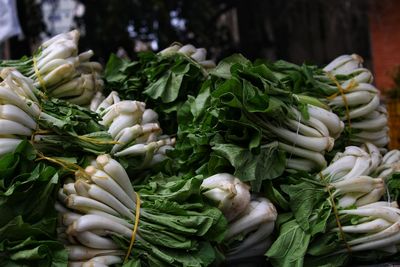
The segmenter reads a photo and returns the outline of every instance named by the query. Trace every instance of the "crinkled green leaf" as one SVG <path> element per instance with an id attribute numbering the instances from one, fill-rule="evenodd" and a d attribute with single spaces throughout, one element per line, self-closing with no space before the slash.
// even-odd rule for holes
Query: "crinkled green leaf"
<path id="1" fill-rule="evenodd" d="M 274 266 L 285 267 L 291 267 L 296 266 L 301 267 L 304 263 L 304 259 L 310 240 L 310 234 L 303 230 L 296 220 L 290 220 L 282 225 L 279 230 L 279 234 L 278 237 L 267 252 L 266 254 Z"/>

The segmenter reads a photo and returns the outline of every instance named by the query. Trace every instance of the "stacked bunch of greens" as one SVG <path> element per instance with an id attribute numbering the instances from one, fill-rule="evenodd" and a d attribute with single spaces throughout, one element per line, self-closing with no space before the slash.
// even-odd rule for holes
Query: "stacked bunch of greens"
<path id="1" fill-rule="evenodd" d="M 122 99 L 126 99 L 144 101 L 150 106 L 154 108 L 156 112 L 160 114 L 160 122 L 167 134 L 175 134 L 177 129 L 176 113 L 187 99 L 187 95 L 196 95 L 202 83 L 206 80 L 209 69 L 214 67 L 215 63 L 210 60 L 206 60 L 206 51 L 203 47 L 197 49 L 191 45 L 182 46 L 178 44 L 173 44 L 172 46 L 156 54 L 149 52 L 139 54 L 139 61 L 132 61 L 124 60 L 112 55 L 107 64 L 105 71 L 106 88 L 110 90 L 114 90 L 118 92 Z"/>
<path id="2" fill-rule="evenodd" d="M 111 154 L 117 157 L 128 157 L 139 156 L 144 158 L 141 164 L 141 167 L 151 166 L 164 160 L 166 150 L 171 149 L 176 139 L 171 138 L 167 135 L 162 135 L 162 130 L 158 121 L 158 114 L 151 109 L 146 109 L 146 103 L 133 100 L 120 100 L 117 92 L 113 91 L 110 95 L 101 102 L 94 98 L 91 104 L 91 108 L 97 112 L 103 120 L 100 123 L 108 128 L 108 132 L 116 143 L 111 150 Z"/>
<path id="3" fill-rule="evenodd" d="M 400 152 L 395 150 L 381 156 L 388 141 L 386 110 L 379 105 L 378 90 L 371 85 L 373 75 L 363 67 L 361 58 L 355 55 L 339 57 L 323 69 L 308 65 L 300 66 L 282 61 L 272 63 L 263 61 L 251 62 L 239 54 L 223 59 L 217 66 L 206 58 L 206 49 L 174 44 L 159 53 L 141 53 L 137 61 L 128 61 L 112 56 L 107 64 L 105 75 L 107 96 L 102 95 L 99 63 L 89 62 L 91 51 L 78 55 L 77 44 L 80 35 L 74 31 L 55 37 L 44 43 L 32 58 L 0 62 L 0 157 L 0 199 L 0 211 L 5 217 L 0 219 L 0 264 L 5 265 L 65 265 L 68 256 L 70 266 L 103 266 L 123 264 L 127 266 L 199 266 L 218 265 L 225 255 L 228 264 L 244 258 L 266 254 L 274 266 L 340 266 L 351 260 L 378 260 L 388 256 L 393 259 L 400 241 L 400 210 L 395 202 L 400 194 L 399 170 Z M 60 214 L 57 226 L 55 207 Z M 54 202 L 57 191 L 60 203 Z M 4 66 L 14 66 L 18 71 Z"/>
<path id="4" fill-rule="evenodd" d="M 1 128 L 1 149 L 0 154 L 14 151 L 23 138 L 29 138 L 37 149 L 43 152 L 55 154 L 63 151 L 63 156 L 76 153 L 76 151 L 83 151 L 97 154 L 104 153 L 110 149 L 112 140 L 109 135 L 105 130 L 106 128 L 99 124 L 97 114 L 93 113 L 88 110 L 61 100 L 45 98 L 33 85 L 32 80 L 21 75 L 18 71 L 9 68 L 5 68 L 0 71 L 0 76 L 3 80 L 0 84 L 0 94 L 1 112 L 0 116 Z"/>
<path id="5" fill-rule="evenodd" d="M 104 83 L 100 76 L 103 67 L 97 62 L 91 62 L 89 61 L 93 54 L 91 50 L 78 54 L 78 49 L 79 33 L 76 29 L 70 32 L 60 34 L 43 43 L 31 58 L 25 57 L 19 60 L 0 61 L 0 68 L 11 67 L 16 69 L 25 76 L 30 78 L 34 81 L 34 85 L 49 96 L 65 99 L 69 102 L 79 105 L 88 105 L 96 92 L 102 90 Z"/>
<path id="6" fill-rule="evenodd" d="M 321 101 L 329 105 L 333 112 L 339 116 L 346 126 L 344 133 L 340 137 L 336 145 L 335 152 L 343 150 L 345 146 L 351 144 L 360 145 L 366 142 L 372 143 L 380 148 L 384 148 L 389 143 L 387 123 L 387 110 L 380 104 L 379 97 L 379 90 L 372 85 L 373 77 L 370 71 L 362 66 L 362 58 L 354 54 L 352 55 L 342 55 L 335 59 L 325 67 L 321 69 L 315 66 L 305 65 L 300 66 L 283 61 L 279 61 L 272 63 L 266 63 L 282 83 L 286 84 L 294 93 L 316 97 Z"/>
<path id="7" fill-rule="evenodd" d="M 55 266 L 59 267 L 63 266 L 67 266 L 67 254 L 62 243 L 57 241 L 57 213 L 54 209 L 54 204 L 56 200 L 56 196 L 63 174 L 58 168 L 43 161 L 37 162 L 38 158 L 32 146 L 27 142 L 22 142 L 13 153 L 8 153 L 0 157 L 0 262 L 0 266 Z"/>
<path id="8" fill-rule="evenodd" d="M 217 209 L 203 202 L 200 191 L 201 177 L 193 177 L 185 179 L 173 178 L 140 186 L 137 194 L 133 189 L 128 175 L 120 164 L 107 155 L 97 157 L 96 162 L 86 168 L 84 172 L 78 172 L 75 177 L 75 181 L 65 184 L 60 193 L 60 199 L 69 209 L 59 208 L 62 214 L 62 222 L 67 235 L 65 240 L 69 253 L 70 264 L 88 264 L 100 261 L 108 265 L 122 262 L 122 256 L 128 253 L 129 261 L 125 264 L 137 266 L 208 266 L 217 259 L 218 254 L 211 242 L 221 242 L 224 236 L 226 225 L 226 221 L 222 213 Z M 129 248 L 132 236 L 136 240 L 132 252 Z"/>
<path id="9" fill-rule="evenodd" d="M 330 165 L 318 175 L 314 176 L 304 173 L 299 173 L 288 176 L 280 187 L 289 200 L 290 213 L 282 214 L 278 220 L 279 228 L 279 235 L 267 254 L 274 266 L 291 266 L 291 264 L 311 266 L 321 266 L 328 263 L 332 266 L 341 266 L 350 259 L 350 251 L 353 259 L 370 261 L 393 255 L 397 252 L 396 246 L 400 241 L 397 237 L 400 229 L 398 225 L 400 217 L 400 211 L 396 203 L 384 202 L 379 202 L 385 193 L 384 183 L 386 179 L 371 176 L 378 168 L 381 163 L 381 157 L 378 148 L 369 142 L 361 148 L 349 145 L 343 153 L 338 153 Z M 371 255 L 356 252 L 366 250 L 376 250 Z M 397 190 L 399 184 L 395 182 L 391 191 Z"/>
<path id="10" fill-rule="evenodd" d="M 192 171 L 209 175 L 223 171 L 231 172 L 243 181 L 251 182 L 253 191 L 259 191 L 264 180 L 269 180 L 281 176 L 285 169 L 312 171 L 319 171 L 327 165 L 323 154 L 334 146 L 334 137 L 339 137 L 343 124 L 335 114 L 315 105 L 325 106 L 316 99 L 295 94 L 263 63 L 252 63 L 240 55 L 235 55 L 221 61 L 211 73 L 210 78 L 204 83 L 197 96 L 190 96 L 178 113 L 178 123 L 179 127 L 176 148 L 171 155 L 175 161 L 175 166 L 179 171 L 186 172 Z"/>
<path id="11" fill-rule="evenodd" d="M 368 142 L 372 143 L 381 148 L 385 147 L 389 142 L 387 122 L 387 112 L 385 108 L 380 105 L 379 95 L 379 91 L 372 85 L 373 77 L 370 71 L 362 67 L 362 58 L 354 54 L 352 55 L 344 55 L 339 57 L 334 60 L 323 69 L 326 72 L 326 76 L 332 80 L 336 86 L 343 91 L 332 95 L 328 99 L 329 104 L 332 108 L 341 118 L 345 123 L 350 132 L 349 140 L 351 144 L 355 144 L 359 145 Z"/>

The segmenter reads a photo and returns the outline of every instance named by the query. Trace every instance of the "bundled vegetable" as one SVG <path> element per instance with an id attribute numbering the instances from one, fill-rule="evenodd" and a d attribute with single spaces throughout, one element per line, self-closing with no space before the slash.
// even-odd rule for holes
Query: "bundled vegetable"
<path id="1" fill-rule="evenodd" d="M 112 147 L 112 140 L 103 126 L 98 123 L 98 116 L 88 110 L 61 100 L 44 98 L 37 89 L 34 88 L 32 80 L 21 75 L 18 71 L 9 68 L 5 68 L 0 71 L 0 76 L 3 80 L 0 84 L 0 100 L 1 106 L 0 133 L 2 145 L 0 150 L 0 154 L 11 152 L 15 149 L 22 139 L 29 137 L 39 151 L 53 153 L 61 149 L 65 157 L 69 152 L 78 151 L 83 151 L 97 154 L 106 152 Z"/>
<path id="2" fill-rule="evenodd" d="M 279 61 L 272 63 L 265 63 L 285 86 L 289 90 L 304 97 L 316 97 L 322 102 L 327 104 L 346 126 L 345 130 L 336 143 L 332 155 L 344 149 L 344 147 L 352 144 L 356 145 L 360 145 L 366 142 L 372 143 L 380 148 L 384 153 L 384 147 L 388 144 L 387 113 L 385 108 L 380 104 L 379 95 L 379 91 L 371 84 L 373 79 L 371 72 L 362 66 L 362 59 L 359 55 L 341 55 L 322 69 L 316 66 L 308 65 L 304 64 L 300 66 L 284 61 Z"/>
<path id="3" fill-rule="evenodd" d="M 389 142 L 387 122 L 387 109 L 380 105 L 379 95 L 379 91 L 372 85 L 373 77 L 370 71 L 362 67 L 363 59 L 359 56 L 354 54 L 352 55 L 343 55 L 335 59 L 323 69 L 326 73 L 327 77 L 331 80 L 332 86 L 336 86 L 339 92 L 328 97 L 328 102 L 336 114 L 339 114 L 350 131 L 350 142 L 354 144 L 360 144 L 369 142 L 381 148 L 385 147 Z"/>
<path id="4" fill-rule="evenodd" d="M 202 202 L 200 192 L 201 179 L 197 177 L 186 179 L 175 179 L 169 182 L 151 183 L 147 186 L 143 185 L 138 193 L 133 190 L 128 175 L 118 162 L 107 155 L 97 156 L 96 162 L 86 168 L 84 172 L 77 172 L 74 182 L 64 184 L 64 188 L 60 192 L 60 200 L 67 208 L 57 207 L 62 214 L 62 223 L 66 234 L 61 234 L 68 245 L 70 264 L 86 264 L 98 262 L 97 256 L 108 257 L 104 260 L 106 265 L 121 262 L 125 254 L 130 264 L 140 264 L 144 266 L 207 266 L 217 259 L 217 253 L 210 242 L 221 242 L 224 236 L 226 225 L 224 217 L 220 211 Z"/>
<path id="5" fill-rule="evenodd" d="M 202 84 L 207 78 L 209 69 L 215 66 L 214 62 L 210 60 L 206 60 L 206 50 L 203 48 L 196 48 L 190 44 L 182 46 L 179 44 L 175 43 L 157 54 L 150 52 L 140 53 L 138 61 L 129 61 L 120 59 L 114 55 L 110 57 L 105 70 L 106 89 L 117 91 L 123 100 L 132 100 L 143 101 L 154 109 L 161 116 L 159 118 L 161 125 L 167 134 L 174 134 L 177 130 L 177 118 L 176 113 L 187 99 L 187 95 L 196 95 Z"/>
<path id="6" fill-rule="evenodd" d="M 76 29 L 72 31 L 55 36 L 42 44 L 32 57 L 26 58 L 26 57 L 19 60 L 0 61 L 0 68 L 9 67 L 15 68 L 25 76 L 31 78 L 34 82 L 34 86 L 50 96 L 64 99 L 72 103 L 79 105 L 88 105 L 96 92 L 102 90 L 104 84 L 100 76 L 103 67 L 97 62 L 91 62 L 89 61 L 93 54 L 91 50 L 78 54 L 78 49 L 79 33 Z"/>
<path id="7" fill-rule="evenodd" d="M 141 168 L 148 167 L 161 162 L 166 158 L 165 154 L 167 150 L 172 149 L 175 142 L 175 138 L 171 138 L 167 135 L 163 135 L 158 120 L 158 114 L 151 109 L 145 109 L 146 103 L 132 100 L 120 100 L 117 92 L 112 91 L 107 98 L 104 98 L 101 102 L 94 98 L 91 104 L 91 108 L 97 112 L 102 118 L 101 124 L 107 127 L 109 133 L 116 143 L 111 150 L 111 154 L 117 157 L 138 157 L 143 159 L 135 168 Z"/>
<path id="8" fill-rule="evenodd" d="M 323 104 L 316 99 L 294 94 L 284 86 L 265 64 L 252 63 L 238 54 L 220 62 L 218 66 L 212 71 L 210 79 L 205 83 L 197 96 L 189 98 L 179 111 L 178 116 L 179 128 L 176 149 L 170 156 L 177 161 L 178 171 L 186 172 L 190 171 L 201 172 L 205 175 L 211 175 L 222 171 L 230 171 L 234 169 L 234 175 L 243 181 L 249 181 L 254 191 L 259 191 L 264 180 L 270 180 L 281 176 L 285 169 L 313 171 L 319 171 L 327 165 L 324 155 L 325 152 L 331 150 L 334 144 L 334 137 L 338 136 L 343 128 L 343 124 L 335 114 L 323 108 Z"/>
<path id="9" fill-rule="evenodd" d="M 386 232 L 379 232 L 393 226 L 388 232 L 397 233 L 396 227 L 400 210 L 398 210 L 397 205 L 379 201 L 385 194 L 385 180 L 379 177 L 375 178 L 368 176 L 375 172 L 381 161 L 381 156 L 378 148 L 371 143 L 367 143 L 361 148 L 349 145 L 343 153 L 338 153 L 330 165 L 315 177 L 302 173 L 294 174 L 287 178 L 287 184 L 280 186 L 289 199 L 291 213 L 286 215 L 281 219 L 279 236 L 266 255 L 270 257 L 275 266 L 290 266 L 290 262 L 310 266 L 319 266 L 328 262 L 334 266 L 342 266 L 348 259 L 348 252 L 352 251 L 355 258 L 363 260 L 355 251 L 385 249 L 389 245 L 394 245 L 399 242 L 394 239 L 386 244 L 384 237 Z M 293 243 L 288 244 L 289 237 L 296 239 Z M 395 253 L 392 248 L 386 256 Z M 344 253 L 339 256 L 332 256 L 331 254 Z M 284 251 L 278 249 L 283 247 L 288 247 Z M 371 255 L 370 260 L 378 257 Z M 374 240 L 380 240 L 375 245 Z M 387 205 L 391 207 L 380 207 Z"/>

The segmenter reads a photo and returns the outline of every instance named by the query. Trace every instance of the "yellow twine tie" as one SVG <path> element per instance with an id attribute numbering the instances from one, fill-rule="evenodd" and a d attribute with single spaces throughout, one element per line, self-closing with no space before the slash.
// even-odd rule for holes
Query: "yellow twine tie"
<path id="1" fill-rule="evenodd" d="M 127 261 L 131 252 L 133 245 L 134 244 L 138 228 L 140 213 L 140 198 L 138 193 L 136 193 L 136 210 L 134 226 L 132 233 L 130 244 L 126 255 L 124 261 L 125 262 Z"/>
<path id="2" fill-rule="evenodd" d="M 329 194 L 331 203 L 332 203 L 332 206 L 336 221 L 336 223 L 338 227 L 340 235 L 341 238 L 347 249 L 349 253 L 353 253 L 352 252 L 350 245 L 347 242 L 345 236 L 344 231 L 343 231 L 339 216 L 335 202 L 333 198 L 333 196 L 328 186 L 327 189 L 327 190 Z"/>
<path id="3" fill-rule="evenodd" d="M 340 237 L 345 245 L 349 253 L 353 253 L 352 252 L 350 245 L 347 242 L 345 236 L 340 220 L 338 211 L 332 194 L 329 187 L 329 184 L 326 184 L 326 188 L 328 193 L 329 193 L 329 199 L 331 203 L 337 226 L 338 226 Z M 320 171 L 319 176 L 320 180 L 324 183 L 322 173 Z"/>
<path id="4" fill-rule="evenodd" d="M 45 84 L 45 83 L 42 76 L 41 75 L 37 66 L 37 61 L 35 56 L 33 56 L 33 65 L 35 73 L 41 87 L 42 87 L 45 93 L 47 90 Z"/>
<path id="5" fill-rule="evenodd" d="M 348 103 L 346 95 L 346 93 L 350 91 L 356 87 L 357 86 L 357 82 L 353 79 L 346 88 L 343 88 L 334 76 L 328 72 L 327 75 L 335 84 L 339 91 L 339 92 L 332 95 L 326 98 L 330 100 L 333 99 L 339 95 L 340 92 L 340 94 L 343 100 L 345 106 L 346 118 L 348 122 L 349 127 L 351 130 L 351 125 L 350 112 Z"/>

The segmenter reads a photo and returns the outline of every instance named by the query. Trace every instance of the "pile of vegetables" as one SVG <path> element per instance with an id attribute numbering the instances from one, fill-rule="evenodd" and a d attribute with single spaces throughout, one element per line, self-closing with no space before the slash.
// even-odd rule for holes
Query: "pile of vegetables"
<path id="1" fill-rule="evenodd" d="M 66 228 L 64 234 L 71 266 L 79 266 L 99 261 L 99 255 L 104 264 L 122 263 L 122 255 L 128 254 L 130 261 L 126 264 L 139 264 L 141 266 L 207 266 L 215 260 L 216 255 L 215 248 L 210 245 L 211 241 L 220 242 L 226 227 L 226 223 L 222 213 L 215 208 L 201 202 L 200 191 L 201 178 L 195 177 L 185 180 L 181 180 L 174 183 L 159 184 L 157 188 L 143 188 L 136 193 L 130 184 L 129 178 L 122 166 L 108 155 L 97 156 L 96 162 L 86 168 L 84 172 L 80 172 L 75 175 L 75 181 L 64 185 L 59 195 L 60 201 L 70 208 L 60 207 L 62 225 Z M 128 250 L 131 238 L 135 238 L 134 249 Z"/>
<path id="2" fill-rule="evenodd" d="M 34 82 L 35 87 L 39 89 L 49 96 L 64 99 L 72 103 L 83 106 L 88 105 L 96 92 L 102 90 L 104 83 L 100 75 L 102 71 L 101 63 L 88 61 L 95 54 L 90 50 L 78 54 L 78 45 L 80 34 L 76 29 L 70 32 L 58 35 L 43 43 L 34 53 L 32 57 L 25 57 L 19 60 L 15 60 L 1 61 L 0 68 L 9 67 L 15 68 L 25 76 L 31 78 Z"/>
<path id="3" fill-rule="evenodd" d="M 400 194 L 400 150 L 387 151 L 388 137 L 387 112 L 379 100 L 379 91 L 372 85 L 373 75 L 363 67 L 361 56 L 342 55 L 323 68 L 312 65 L 298 65 L 283 61 L 249 60 L 237 53 L 216 63 L 207 59 L 206 49 L 175 43 L 158 53 L 141 52 L 135 62 L 111 55 L 103 74 L 101 65 L 90 61 L 92 51 L 78 53 L 79 32 L 73 31 L 57 36 L 43 43 L 32 57 L 0 62 L 0 214 L 0 266 L 235 266 L 249 259 L 259 259 L 274 266 L 337 266 L 397 259 L 400 242 L 400 210 L 397 202 Z"/>

